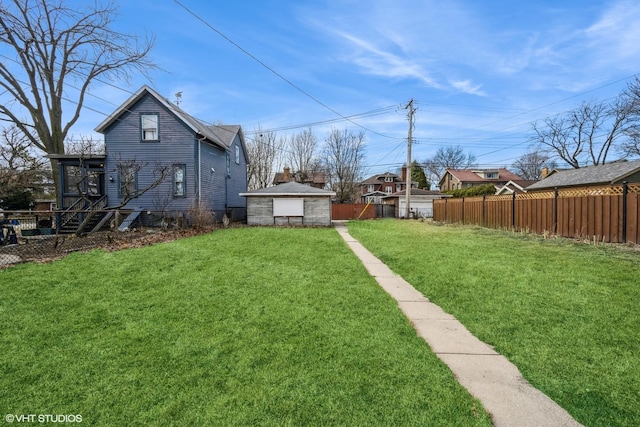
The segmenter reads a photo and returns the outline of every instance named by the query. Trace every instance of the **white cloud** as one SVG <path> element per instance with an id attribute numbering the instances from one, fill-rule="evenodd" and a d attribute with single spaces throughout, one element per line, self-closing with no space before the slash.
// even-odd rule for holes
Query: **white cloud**
<path id="1" fill-rule="evenodd" d="M 472 84 L 470 80 L 465 80 L 461 81 L 450 81 L 450 84 L 455 88 L 462 92 L 473 95 L 482 96 L 486 96 L 486 93 L 481 89 L 482 85 L 476 85 Z"/>
<path id="2" fill-rule="evenodd" d="M 585 36 L 589 39 L 590 46 L 597 48 L 597 53 L 602 54 L 600 59 L 610 62 L 626 60 L 640 56 L 640 3 L 633 1 L 622 1 L 614 5 L 603 13 L 599 20 L 584 31 Z M 637 60 L 633 62 L 637 64 Z"/>

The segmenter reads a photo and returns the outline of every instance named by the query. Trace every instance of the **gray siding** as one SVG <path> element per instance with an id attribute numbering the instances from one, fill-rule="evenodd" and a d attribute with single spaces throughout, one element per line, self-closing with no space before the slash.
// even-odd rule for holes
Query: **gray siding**
<path id="1" fill-rule="evenodd" d="M 273 217 L 273 197 L 255 196 L 247 196 L 247 225 L 294 225 L 317 226 L 331 226 L 331 201 L 329 196 L 324 197 L 304 197 L 304 217 Z"/>
<path id="2" fill-rule="evenodd" d="M 186 127 L 152 97 L 146 96 L 137 103 L 105 132 L 105 144 L 107 148 L 106 168 L 108 177 L 107 182 L 107 190 L 109 205 L 116 205 L 121 201 L 118 192 L 118 173 L 116 168 L 119 161 L 133 159 L 146 166 L 138 173 L 138 190 L 146 188 L 155 180 L 153 173 L 156 164 L 170 165 L 181 164 L 186 165 L 186 197 L 174 198 L 172 173 L 162 184 L 140 197 L 129 202 L 128 208 L 139 206 L 149 210 L 187 211 L 195 195 L 196 172 L 194 167 L 195 135 L 190 129 Z M 159 114 L 159 142 L 140 142 L 140 112 Z"/>
<path id="3" fill-rule="evenodd" d="M 134 104 L 105 130 L 107 185 L 108 202 L 111 207 L 120 203 L 118 173 L 116 169 L 119 161 L 133 159 L 146 166 L 138 173 L 137 190 L 148 188 L 155 179 L 153 173 L 155 164 L 186 165 L 186 191 L 184 197 L 173 197 L 173 170 L 162 184 L 140 197 L 129 202 L 127 208 L 141 207 L 146 210 L 177 212 L 187 212 L 198 200 L 198 189 L 201 189 L 200 200 L 205 207 L 214 211 L 218 221 L 230 208 L 234 210 L 234 220 L 243 219 L 246 212 L 246 198 L 239 196 L 240 192 L 246 191 L 247 175 L 247 160 L 238 134 L 229 148 L 230 164 L 230 175 L 227 174 L 226 151 L 222 148 L 206 142 L 199 141 L 195 132 L 154 97 L 148 94 Z M 159 142 L 141 142 L 140 127 L 140 113 L 157 113 L 159 117 Z M 236 163 L 235 150 L 236 144 L 240 149 L 240 162 Z M 201 186 L 197 185 L 201 179 Z"/>

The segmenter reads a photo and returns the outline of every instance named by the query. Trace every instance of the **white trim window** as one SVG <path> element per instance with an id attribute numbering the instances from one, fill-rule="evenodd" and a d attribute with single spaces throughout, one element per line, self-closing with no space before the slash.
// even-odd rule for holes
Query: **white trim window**
<path id="1" fill-rule="evenodd" d="M 186 197 L 186 165 L 182 164 L 173 165 L 173 197 Z"/>
<path id="2" fill-rule="evenodd" d="M 141 114 L 141 139 L 144 141 L 159 141 L 158 130 L 158 114 Z"/>

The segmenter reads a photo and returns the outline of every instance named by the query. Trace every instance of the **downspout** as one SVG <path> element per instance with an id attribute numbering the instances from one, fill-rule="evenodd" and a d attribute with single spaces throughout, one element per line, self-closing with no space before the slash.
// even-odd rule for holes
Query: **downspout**
<path id="1" fill-rule="evenodd" d="M 198 180 L 197 197 L 198 207 L 201 207 L 201 183 L 202 175 L 201 170 L 202 172 L 201 159 L 201 145 L 205 138 L 204 135 L 203 137 L 198 139 L 197 142 L 197 152 L 198 174 Z"/>

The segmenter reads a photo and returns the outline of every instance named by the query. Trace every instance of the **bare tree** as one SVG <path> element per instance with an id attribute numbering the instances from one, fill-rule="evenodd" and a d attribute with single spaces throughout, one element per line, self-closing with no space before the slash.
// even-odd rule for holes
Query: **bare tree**
<path id="1" fill-rule="evenodd" d="M 447 169 L 465 169 L 473 167 L 476 160 L 474 153 L 465 153 L 463 147 L 459 146 L 455 146 L 439 147 L 433 157 L 425 159 L 423 163 L 425 170 L 430 176 L 432 182 L 438 183 L 445 173 Z"/>
<path id="2" fill-rule="evenodd" d="M 0 134 L 0 204 L 7 209 L 25 209 L 34 197 L 44 192 L 44 183 L 50 178 L 50 171 L 44 167 L 46 162 L 34 153 L 28 139 L 14 124 L 1 129 Z"/>
<path id="3" fill-rule="evenodd" d="M 361 180 L 365 151 L 365 134 L 363 130 L 356 134 L 346 129 L 342 131 L 334 128 L 329 134 L 325 140 L 324 153 L 324 160 L 329 176 L 329 183 L 332 190 L 336 192 L 336 200 L 339 204 L 354 200 L 356 196 L 356 189 L 357 183 Z"/>
<path id="4" fill-rule="evenodd" d="M 0 8 L 0 47 L 14 52 L 14 59 L 5 55 L 0 65 L 0 84 L 3 94 L 0 104 L 0 120 L 14 123 L 24 134 L 32 145 L 48 154 L 65 154 L 64 142 L 69 131 L 79 118 L 90 85 L 100 77 L 129 79 L 132 71 L 146 72 L 155 66 L 147 58 L 153 45 L 153 38 L 142 39 L 113 30 L 113 19 L 116 15 L 116 8 L 111 0 L 101 4 L 100 0 L 68 6 L 65 0 L 6 0 Z M 51 164 L 57 192 L 59 187 L 56 161 L 52 159 Z M 62 113 L 64 100 L 72 109 L 68 116 Z"/>
<path id="5" fill-rule="evenodd" d="M 624 131 L 627 137 L 627 139 L 621 144 L 621 149 L 624 154 L 633 157 L 640 156 L 640 78 L 636 77 L 627 87 L 621 96 L 623 103 L 629 111 L 629 122 Z"/>
<path id="6" fill-rule="evenodd" d="M 274 171 L 279 169 L 279 162 L 283 147 L 285 143 L 285 138 L 278 138 L 275 132 L 271 131 L 262 131 L 259 126 L 254 133 L 256 136 L 252 139 L 248 141 L 247 147 L 249 162 L 247 170 L 249 181 L 248 186 L 249 190 L 264 188 L 269 186 L 272 182 Z"/>
<path id="7" fill-rule="evenodd" d="M 534 133 L 531 139 L 534 145 L 551 156 L 556 156 L 574 168 L 579 168 L 584 166 L 605 164 L 612 153 L 619 153 L 623 158 L 629 154 L 629 150 L 625 150 L 625 145 L 634 121 L 634 104 L 637 104 L 637 99 L 633 99 L 630 92 L 624 92 L 609 103 L 604 102 L 586 101 L 576 108 L 565 114 L 548 118 L 540 122 L 533 123 L 532 128 Z"/>
<path id="8" fill-rule="evenodd" d="M 524 154 L 517 159 L 512 166 L 514 173 L 526 180 L 540 180 L 542 177 L 542 172 L 543 168 L 551 170 L 557 167 L 556 162 L 546 153 L 538 151 L 531 151 Z"/>
<path id="9" fill-rule="evenodd" d="M 112 204 L 107 209 L 110 211 L 117 211 L 126 205 L 132 200 L 136 199 L 162 184 L 172 171 L 172 165 L 168 164 L 158 163 L 153 166 L 152 173 L 153 181 L 143 188 L 138 188 L 137 183 L 137 176 L 141 171 L 149 166 L 149 162 L 141 161 L 134 159 L 119 159 L 116 164 L 116 168 L 119 178 L 119 184 L 120 202 L 116 205 Z M 88 207 L 92 204 L 91 195 L 91 189 L 87 182 L 91 177 L 87 175 L 76 178 L 76 191 L 86 202 Z M 76 230 L 76 235 L 81 235 L 85 227 L 93 218 L 98 213 L 94 210 L 90 210 Z M 79 156 L 79 162 L 78 173 L 82 169 L 83 157 Z"/>
<path id="10" fill-rule="evenodd" d="M 307 179 L 306 178 L 316 172 L 319 162 L 316 156 L 316 152 L 318 144 L 317 138 L 310 128 L 290 136 L 287 143 L 287 162 L 293 171 L 299 175 L 303 182 Z"/>

